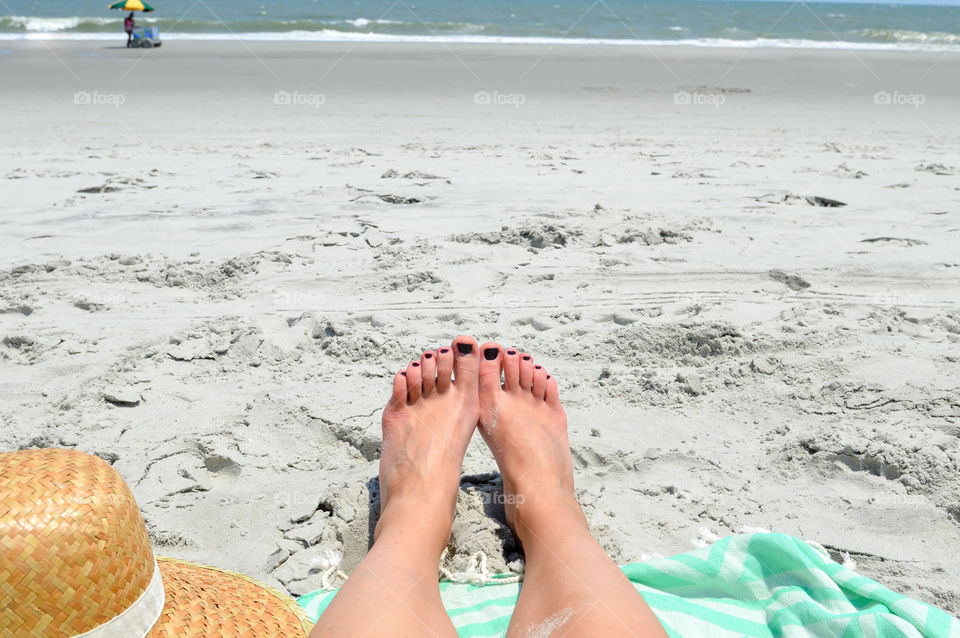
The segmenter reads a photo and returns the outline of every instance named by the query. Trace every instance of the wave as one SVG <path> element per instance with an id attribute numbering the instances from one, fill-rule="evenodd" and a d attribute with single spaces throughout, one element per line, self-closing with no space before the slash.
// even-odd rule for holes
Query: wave
<path id="1" fill-rule="evenodd" d="M 960 35 L 946 32 L 923 32 L 900 29 L 863 29 L 853 33 L 870 41 L 898 43 L 921 44 L 960 44 Z"/>
<path id="2" fill-rule="evenodd" d="M 350 20 L 342 20 L 341 23 L 350 24 L 356 27 L 361 27 L 368 26 L 372 24 L 380 25 L 397 24 L 403 24 L 402 21 L 383 19 L 376 19 L 372 20 L 365 18 L 358 18 Z"/>
<path id="3" fill-rule="evenodd" d="M 244 41 L 358 42 L 389 43 L 514 44 L 640 46 L 644 47 L 661 46 L 678 46 L 745 49 L 756 48 L 905 51 L 960 52 L 960 45 L 899 42 L 870 42 L 759 38 L 750 40 L 713 38 L 641 40 L 636 39 L 568 38 L 468 35 L 404 35 L 324 30 L 319 31 L 251 32 L 234 33 L 226 32 L 207 33 L 175 32 L 160 33 L 163 40 Z M 0 32 L 0 41 L 21 40 L 95 40 L 106 41 L 124 37 L 122 33 L 64 33 L 60 32 L 6 33 Z"/>
<path id="4" fill-rule="evenodd" d="M 68 30 L 77 29 L 82 25 L 100 27 L 108 25 L 121 25 L 124 18 L 82 17 L 65 17 L 61 18 L 47 17 L 17 16 L 5 16 L 0 18 L 0 30 L 5 29 L 23 30 L 31 32 L 49 33 Z"/>
<path id="5" fill-rule="evenodd" d="M 759 37 L 757 32 L 731 25 L 714 32 L 700 32 L 697 26 L 681 26 L 682 22 L 669 23 L 633 39 L 573 34 L 567 37 L 537 31 L 535 25 L 506 27 L 501 25 L 454 21 L 428 22 L 364 18 L 341 18 L 315 19 L 307 18 L 277 19 L 251 17 L 222 22 L 218 20 L 182 19 L 151 15 L 139 15 L 136 19 L 139 24 L 159 27 L 162 38 L 214 40 L 225 39 L 309 41 L 345 41 L 487 43 L 603 44 L 654 46 L 680 45 L 749 48 L 758 47 L 848 49 L 871 49 L 960 51 L 960 35 L 953 33 L 904 29 L 868 28 L 847 31 L 833 40 L 805 38 L 801 32 L 792 37 Z M 64 17 L 0 16 L 0 39 L 110 39 L 122 36 L 122 14 L 116 13 L 108 17 Z"/>
<path id="6" fill-rule="evenodd" d="M 428 22 L 362 18 L 333 20 L 295 19 L 282 20 L 272 19 L 235 19 L 228 22 L 216 20 L 179 19 L 164 17 L 140 15 L 135 18 L 138 24 L 145 24 L 159 27 L 161 31 L 168 30 L 198 34 L 211 33 L 285 32 L 298 31 L 312 32 L 339 31 L 350 33 L 365 33 L 374 28 L 381 32 L 409 35 L 428 33 L 445 33 L 466 34 L 484 32 L 488 26 L 466 22 Z M 118 13 L 115 17 L 60 17 L 6 16 L 0 17 L 0 33 L 113 33 L 122 29 L 123 15 Z"/>

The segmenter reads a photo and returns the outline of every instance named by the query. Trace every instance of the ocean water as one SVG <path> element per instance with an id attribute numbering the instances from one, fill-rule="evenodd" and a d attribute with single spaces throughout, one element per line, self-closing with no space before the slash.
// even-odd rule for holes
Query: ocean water
<path id="1" fill-rule="evenodd" d="M 678 44 L 844 48 L 917 49 L 960 51 L 960 6 L 698 0 L 605 0 L 305 0 L 298 2 L 271 0 L 151 0 L 157 11 L 135 16 L 140 24 L 158 26 L 163 38 L 215 39 L 233 37 L 284 40 L 356 40 L 476 42 L 607 42 L 627 45 Z M 2 7 L 11 14 L 0 16 L 0 39 L 41 38 L 105 39 L 122 37 L 122 13 L 106 9 L 107 0 L 6 0 Z"/>

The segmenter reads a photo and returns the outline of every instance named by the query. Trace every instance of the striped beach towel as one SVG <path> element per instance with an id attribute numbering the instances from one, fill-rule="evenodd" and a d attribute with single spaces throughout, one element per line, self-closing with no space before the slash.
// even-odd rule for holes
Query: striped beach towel
<path id="1" fill-rule="evenodd" d="M 622 568 L 672 637 L 720 638 L 826 636 L 841 638 L 892 637 L 960 638 L 960 622 L 940 609 L 893 592 L 882 585 L 831 560 L 823 548 L 786 535 L 767 533 L 733 535 L 690 553 L 628 565 Z M 522 583 L 499 584 L 495 581 L 482 586 L 441 581 L 442 600 L 460 637 L 504 637 Z M 318 618 L 337 592 L 316 591 L 300 597 L 298 601 L 312 619 Z"/>

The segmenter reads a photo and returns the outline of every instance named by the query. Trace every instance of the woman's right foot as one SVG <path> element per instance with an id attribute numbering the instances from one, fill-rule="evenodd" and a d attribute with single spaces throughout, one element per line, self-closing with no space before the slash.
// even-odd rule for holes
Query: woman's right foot
<path id="1" fill-rule="evenodd" d="M 522 544 L 533 535 L 540 537 L 557 529 L 559 522 L 570 532 L 571 526 L 586 528 L 586 521 L 574 495 L 573 463 L 568 440 L 566 417 L 559 398 L 556 380 L 540 365 L 534 363 L 533 357 L 514 348 L 503 348 L 498 343 L 487 342 L 481 348 L 479 387 L 480 409 L 479 430 L 498 463 L 503 481 L 506 520 Z"/>
<path id="2" fill-rule="evenodd" d="M 382 414 L 382 449 L 379 472 L 381 495 L 381 515 L 375 530 L 375 539 L 379 539 L 387 528 L 398 522 L 402 534 L 420 540 L 433 540 L 437 558 L 448 541 L 458 493 L 462 462 L 478 420 L 478 355 L 476 341 L 470 336 L 458 336 L 449 347 L 424 352 L 419 361 L 412 362 L 394 377 L 393 393 Z"/>

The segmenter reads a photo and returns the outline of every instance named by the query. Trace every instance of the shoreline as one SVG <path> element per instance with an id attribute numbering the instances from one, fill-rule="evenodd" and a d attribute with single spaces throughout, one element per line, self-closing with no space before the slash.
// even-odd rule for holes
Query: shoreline
<path id="1" fill-rule="evenodd" d="M 868 72 L 855 56 L 874 57 L 886 61 L 901 58 L 911 64 L 922 63 L 924 57 L 939 66 L 952 67 L 960 64 L 960 56 L 951 55 L 954 51 L 896 48 L 854 49 L 768 47 L 750 47 L 704 44 L 671 43 L 663 45 L 559 42 L 554 43 L 524 42 L 513 43 L 416 40 L 406 41 L 350 40 L 332 39 L 328 40 L 246 39 L 227 34 L 224 38 L 198 38 L 186 33 L 184 38 L 174 37 L 180 46 L 166 48 L 181 54 L 209 56 L 231 51 L 229 44 L 239 45 L 238 51 L 257 51 L 245 47 L 261 47 L 264 52 L 287 51 L 301 47 L 306 50 L 326 50 L 344 53 L 356 51 L 412 53 L 442 50 L 452 52 L 460 51 L 481 57 L 491 54 L 501 57 L 504 61 L 525 59 L 549 61 L 553 58 L 573 60 L 608 55 L 614 60 L 649 54 L 651 59 L 695 60 L 698 64 L 718 68 L 733 62 L 761 60 L 796 60 L 800 63 L 822 64 L 827 75 L 824 83 L 830 83 L 843 72 Z M 163 46 L 156 51 L 132 50 L 115 44 L 125 42 L 125 35 L 121 32 L 119 37 L 115 34 L 91 34 L 91 38 L 29 37 L 4 39 L 0 33 L 0 49 L 7 55 L 34 50 L 87 52 L 94 50 L 116 50 L 138 55 L 149 53 L 164 54 Z M 899 69 L 894 69 L 895 76 L 890 82 L 901 83 L 909 75 Z M 781 86 L 780 79 L 764 74 L 762 81 L 775 79 L 774 86 Z M 842 68 L 830 69 L 827 60 L 835 60 Z M 839 52 L 849 54 L 839 59 L 834 55 Z M 168 36 L 161 33 L 162 40 Z M 881 79 L 876 72 L 875 79 Z"/>
<path id="2" fill-rule="evenodd" d="M 931 53 L 960 53 L 960 44 L 886 43 L 845 41 L 841 40 L 771 39 L 740 40 L 716 38 L 673 40 L 605 39 L 599 38 L 551 38 L 499 36 L 436 36 L 377 34 L 302 32 L 245 32 L 199 33 L 161 32 L 161 39 L 185 42 L 233 41 L 238 42 L 263 42 L 377 44 L 495 45 L 540 46 L 655 47 L 678 47 L 682 48 L 748 50 L 759 49 L 850 51 L 924 52 Z M 119 39 L 115 33 L 39 33 L 0 33 L 0 42 L 39 41 L 109 41 Z"/>

